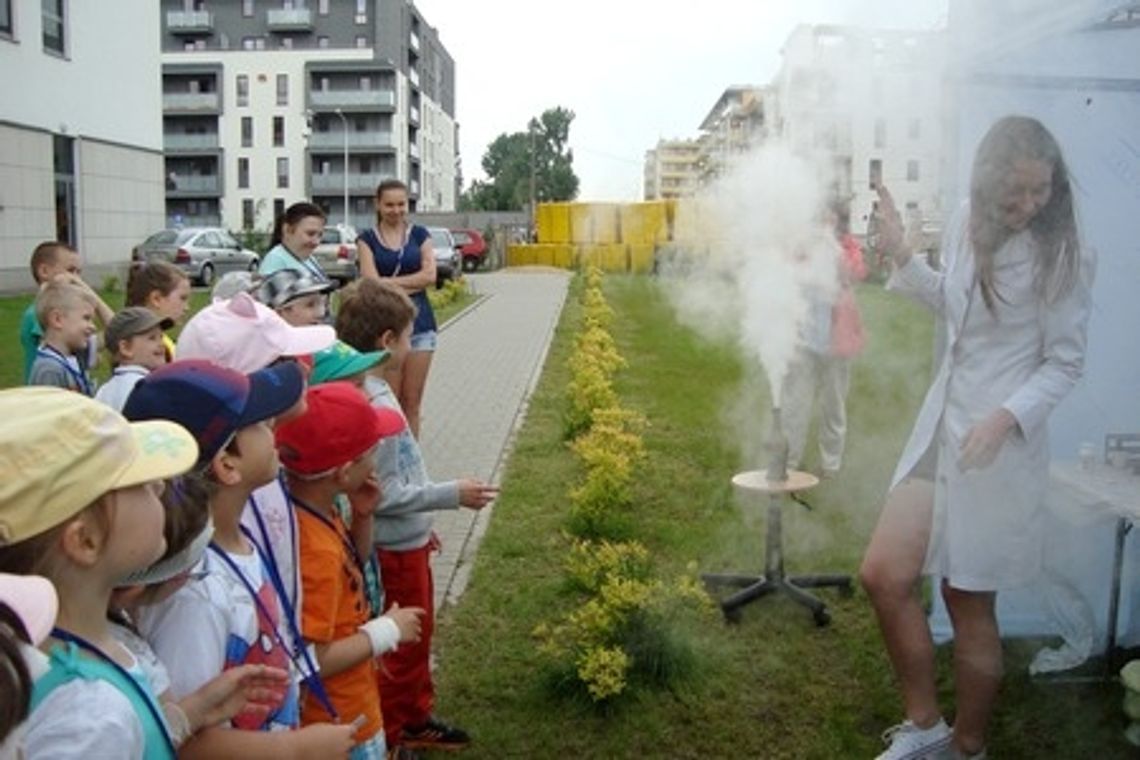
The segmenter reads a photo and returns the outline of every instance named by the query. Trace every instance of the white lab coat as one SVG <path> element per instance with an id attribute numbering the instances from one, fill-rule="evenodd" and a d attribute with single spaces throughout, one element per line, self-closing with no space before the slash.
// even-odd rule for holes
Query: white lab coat
<path id="1" fill-rule="evenodd" d="M 1040 522 L 1037 516 L 1048 480 L 1048 414 L 1082 375 L 1095 262 L 1090 252 L 1083 252 L 1078 281 L 1064 297 L 1049 305 L 1036 296 L 1034 289 L 1035 241 L 1028 230 L 1009 239 L 995 255 L 995 280 L 998 293 L 996 319 L 987 309 L 975 279 L 975 261 L 968 241 L 968 206 L 961 209 L 947 229 L 942 249 L 943 271 L 935 271 L 916 257 L 893 273 L 887 287 L 908 293 L 938 314 L 945 337 L 936 374 L 894 474 L 892 489 L 908 476 L 932 444 L 938 448 L 932 525 L 924 572 L 946 578 L 955 589 L 989 591 L 1024 585 L 1040 572 Z M 1019 424 L 988 468 L 963 472 L 958 467 L 959 450 L 970 428 L 1001 406 L 1011 412 Z"/>

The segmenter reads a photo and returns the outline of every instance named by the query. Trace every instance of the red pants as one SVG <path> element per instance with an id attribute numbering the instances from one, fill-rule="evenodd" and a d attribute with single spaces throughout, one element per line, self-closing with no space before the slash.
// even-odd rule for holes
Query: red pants
<path id="1" fill-rule="evenodd" d="M 433 580 L 430 564 L 431 543 L 421 548 L 405 551 L 377 550 L 386 608 L 397 602 L 400 607 L 421 607 L 426 611 L 422 619 L 421 638 L 418 643 L 405 643 L 381 658 L 382 667 L 378 672 L 378 677 L 385 734 L 389 747 L 400 743 L 403 727 L 421 725 L 431 716 L 434 705 L 434 688 L 430 667 L 430 656 L 434 622 Z"/>

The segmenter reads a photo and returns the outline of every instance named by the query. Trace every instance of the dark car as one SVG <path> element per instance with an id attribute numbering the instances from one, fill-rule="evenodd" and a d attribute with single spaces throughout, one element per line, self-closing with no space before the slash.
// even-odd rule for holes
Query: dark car
<path id="1" fill-rule="evenodd" d="M 451 230 L 454 241 L 461 257 L 463 272 L 473 272 L 480 268 L 486 260 L 487 246 L 482 234 L 475 229 L 462 228 Z"/>
<path id="2" fill-rule="evenodd" d="M 201 285 L 210 286 L 216 277 L 229 271 L 243 271 L 256 272 L 259 264 L 258 254 L 244 248 L 226 229 L 210 227 L 189 227 L 181 229 L 166 229 L 152 235 L 132 250 L 132 261 L 137 264 L 158 260 L 166 261 L 180 267 L 192 280 Z"/>

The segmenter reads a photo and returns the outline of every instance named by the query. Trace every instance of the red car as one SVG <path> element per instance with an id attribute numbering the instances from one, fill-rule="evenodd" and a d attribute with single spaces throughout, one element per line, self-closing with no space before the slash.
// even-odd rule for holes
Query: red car
<path id="1" fill-rule="evenodd" d="M 466 273 L 475 271 L 484 263 L 487 253 L 487 246 L 482 234 L 475 229 L 452 229 L 451 232 L 462 260 L 462 268 Z"/>

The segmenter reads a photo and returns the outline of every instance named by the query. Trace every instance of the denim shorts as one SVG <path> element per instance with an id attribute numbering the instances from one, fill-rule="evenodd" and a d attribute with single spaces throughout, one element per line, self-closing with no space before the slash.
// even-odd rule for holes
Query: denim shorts
<path id="1" fill-rule="evenodd" d="M 419 333 L 416 333 L 411 336 L 411 350 L 414 352 L 430 352 L 436 349 L 438 341 L 438 335 L 436 330 L 432 330 Z"/>

